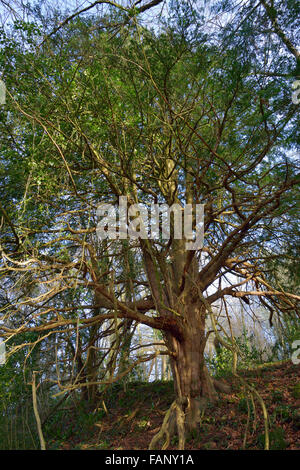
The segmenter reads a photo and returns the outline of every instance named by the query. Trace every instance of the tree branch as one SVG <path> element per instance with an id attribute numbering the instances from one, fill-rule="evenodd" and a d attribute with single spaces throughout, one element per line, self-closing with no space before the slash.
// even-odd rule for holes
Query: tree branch
<path id="1" fill-rule="evenodd" d="M 165 0 L 154 0 L 140 7 L 126 8 L 119 4 L 113 1 L 107 0 L 97 0 L 92 4 L 74 13 L 61 22 L 48 36 L 49 37 L 55 34 L 63 27 L 79 15 L 88 11 L 94 7 L 102 4 L 109 5 L 115 7 L 124 12 L 128 13 L 128 21 L 133 15 L 145 12 L 151 8 L 158 5 Z M 136 2 L 135 5 L 136 5 L 141 2 Z"/>
<path id="2" fill-rule="evenodd" d="M 275 9 L 269 5 L 267 3 L 265 0 L 261 0 L 261 2 L 265 9 L 268 17 L 269 18 L 274 29 L 274 31 L 277 35 L 282 41 L 290 52 L 294 55 L 297 61 L 297 63 L 300 59 L 300 53 L 290 40 L 282 30 L 279 25 L 277 19 L 277 13 Z"/>

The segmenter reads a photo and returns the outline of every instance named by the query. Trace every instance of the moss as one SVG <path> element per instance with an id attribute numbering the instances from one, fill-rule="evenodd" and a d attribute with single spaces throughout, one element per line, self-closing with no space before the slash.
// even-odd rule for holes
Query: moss
<path id="1" fill-rule="evenodd" d="M 288 422 L 292 421 L 293 413 L 289 405 L 278 405 L 274 410 L 274 418 L 275 420 L 277 416 L 279 418 L 281 422 Z"/>

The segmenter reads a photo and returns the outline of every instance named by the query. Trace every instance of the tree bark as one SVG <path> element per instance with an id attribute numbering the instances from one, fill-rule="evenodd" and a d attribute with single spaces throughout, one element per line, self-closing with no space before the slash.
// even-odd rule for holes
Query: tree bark
<path id="1" fill-rule="evenodd" d="M 209 402 L 215 402 L 218 396 L 204 361 L 204 351 L 206 342 L 205 327 L 205 308 L 198 302 L 188 305 L 185 311 L 184 319 L 181 323 L 181 329 L 182 333 L 180 338 L 174 336 L 168 333 L 166 335 L 166 342 L 168 349 L 172 351 L 171 365 L 174 381 L 175 394 L 176 398 L 165 418 L 164 422 L 160 431 L 153 439 L 149 448 L 152 449 L 162 445 L 163 450 L 168 447 L 172 435 L 178 435 L 179 439 L 179 448 L 183 449 L 186 436 L 191 432 L 198 429 L 201 419 L 201 415 Z"/>

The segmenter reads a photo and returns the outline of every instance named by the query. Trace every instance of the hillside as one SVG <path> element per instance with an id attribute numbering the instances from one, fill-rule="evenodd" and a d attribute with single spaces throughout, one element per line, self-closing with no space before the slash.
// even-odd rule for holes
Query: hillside
<path id="1" fill-rule="evenodd" d="M 97 450 L 103 449 L 136 450 L 147 449 L 152 437 L 159 429 L 164 415 L 174 398 L 172 382 L 162 382 L 142 383 L 128 383 L 126 392 L 120 385 L 114 385 L 104 398 L 96 412 L 84 409 L 64 409 L 51 418 L 51 422 L 47 423 L 48 449 L 72 450 L 76 449 Z M 251 371 L 245 371 L 241 374 L 249 383 L 254 385 L 264 400 L 268 409 L 270 426 L 270 449 L 300 450 L 300 421 L 299 366 L 286 362 L 276 367 L 270 365 Z M 223 450 L 227 449 L 236 450 L 242 449 L 247 423 L 247 402 L 243 388 L 237 379 L 227 378 L 232 384 L 233 393 L 221 396 L 217 404 L 208 409 L 203 417 L 198 435 L 190 436 L 185 449 L 203 450 L 208 449 Z M 247 441 L 245 448 L 251 450 L 264 448 L 264 427 L 260 405 L 255 401 L 255 410 L 251 409 Z M 169 448 L 176 449 L 176 440 L 173 439 Z"/>

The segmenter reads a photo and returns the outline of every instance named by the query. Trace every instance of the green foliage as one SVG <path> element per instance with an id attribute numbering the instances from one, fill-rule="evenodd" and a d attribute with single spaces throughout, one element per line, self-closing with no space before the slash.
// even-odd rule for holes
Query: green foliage
<path id="1" fill-rule="evenodd" d="M 99 409 L 93 413 L 88 404 L 82 401 L 75 402 L 72 400 L 67 400 L 62 408 L 57 410 L 46 422 L 43 429 L 45 440 L 50 444 L 50 449 L 54 448 L 74 436 L 82 436 L 82 440 L 91 433 L 94 428 L 94 423 L 101 420 L 104 415 L 103 410 Z M 58 400 L 53 398 L 50 402 L 51 407 L 54 408 Z"/>
<path id="2" fill-rule="evenodd" d="M 39 344 L 34 348 L 29 356 L 28 353 L 31 349 L 30 345 L 38 339 L 38 333 L 23 333 L 9 340 L 6 345 L 7 358 L 6 363 L 0 366 L 0 449 L 4 450 L 11 449 L 35 449 L 38 445 L 38 439 L 36 429 L 36 422 L 33 414 L 31 386 L 27 383 L 31 380 L 31 371 L 39 368 Z M 29 344 L 26 347 L 20 348 L 21 344 Z M 14 354 L 10 353 L 15 350 Z"/>
<path id="3" fill-rule="evenodd" d="M 220 377 L 228 375 L 231 372 L 232 368 L 231 366 L 233 357 L 231 351 L 228 350 L 222 347 L 217 356 L 207 360 L 209 368 L 213 371 L 216 376 L 216 377 Z"/>
<path id="4" fill-rule="evenodd" d="M 253 416 L 253 405 L 250 399 L 247 400 L 247 398 L 243 396 L 239 401 L 238 404 L 238 410 L 244 413 L 248 413 L 248 407 L 249 405 L 250 412 Z"/>
<path id="5" fill-rule="evenodd" d="M 271 394 L 272 400 L 275 403 L 280 403 L 282 402 L 284 397 L 283 398 L 283 393 L 281 391 L 277 390 L 273 390 Z"/>
<path id="6" fill-rule="evenodd" d="M 300 329 L 299 320 L 296 315 L 284 315 L 282 319 L 281 324 L 277 326 L 274 332 L 276 339 L 272 349 L 273 355 L 274 358 L 283 359 L 291 359 L 292 355 L 294 351 L 292 346 L 295 340 L 300 340 Z"/>
<path id="7" fill-rule="evenodd" d="M 259 364 L 263 362 L 263 357 L 264 351 L 258 349 L 255 342 L 255 338 L 254 334 L 250 334 L 244 330 L 243 334 L 235 338 L 236 345 L 238 346 L 240 352 L 238 355 L 238 367 L 241 369 L 247 369 Z M 220 377 L 225 376 L 231 373 L 232 369 L 233 353 L 229 350 L 224 347 L 220 347 L 218 352 L 216 354 L 212 359 L 208 358 L 207 360 L 209 368 L 213 371 L 216 377 Z"/>
<path id="8" fill-rule="evenodd" d="M 292 394 L 295 399 L 299 399 L 300 397 L 300 382 L 298 382 L 292 389 Z"/>
<path id="9" fill-rule="evenodd" d="M 270 450 L 285 450 L 288 444 L 287 443 L 285 439 L 285 434 L 284 429 L 280 427 L 276 427 L 269 433 L 270 445 Z M 265 439 L 265 434 L 260 434 L 258 437 L 258 446 L 262 449 L 264 449 Z"/>
<path id="10" fill-rule="evenodd" d="M 295 427 L 299 426 L 300 420 L 299 410 L 295 409 L 290 405 L 282 404 L 281 404 L 275 407 L 272 417 L 272 419 L 274 423 L 278 422 L 278 420 L 282 423 L 292 423 Z"/>
<path id="11" fill-rule="evenodd" d="M 107 298 L 104 307 L 85 309 L 97 297 L 95 286 L 99 280 L 113 299 L 138 298 L 143 294 L 151 296 L 155 290 L 149 286 L 149 267 L 143 264 L 140 251 L 129 243 L 111 244 L 109 250 L 98 243 L 95 236 L 96 208 L 100 201 L 109 201 L 121 193 L 147 204 L 154 199 L 168 202 L 176 196 L 182 204 L 189 185 L 193 190 L 193 199 L 210 207 L 205 241 L 216 259 L 222 259 L 224 253 L 241 260 L 251 254 L 259 270 L 265 268 L 272 280 L 278 280 L 278 274 L 287 271 L 283 285 L 299 277 L 295 262 L 297 227 L 294 181 L 295 163 L 290 154 L 298 144 L 296 111 L 291 102 L 290 82 L 281 73 L 289 74 L 293 66 L 273 40 L 272 31 L 262 42 L 260 30 L 270 31 L 269 17 L 250 11 L 242 19 L 239 11 L 221 33 L 208 31 L 204 9 L 193 8 L 193 2 L 172 1 L 170 18 L 162 21 L 156 31 L 134 21 L 124 22 L 124 12 L 105 16 L 100 26 L 97 18 L 75 18 L 40 44 L 46 31 L 31 21 L 16 21 L 0 31 L 0 60 L 9 94 L 6 107 L 0 107 L 0 199 L 5 211 L 1 209 L 1 252 L 11 255 L 1 260 L 1 281 L 3 288 L 4 321 L 16 332 L 7 349 L 14 354 L 0 371 L 1 426 L 5 430 L 10 419 L 18 430 L 19 408 L 28 403 L 30 392 L 24 383 L 29 382 L 32 370 L 46 368 L 49 373 L 55 368 L 45 364 L 48 354 L 40 345 L 38 335 L 21 334 L 14 338 L 22 321 L 33 328 L 51 325 L 56 306 L 69 322 L 67 340 L 61 327 L 52 332 L 59 344 L 58 372 L 73 361 L 75 349 L 83 361 L 98 339 L 101 344 L 100 325 L 94 336 L 82 321 L 108 310 L 120 314 L 114 303 Z M 159 262 L 158 287 L 171 300 L 180 289 L 182 273 L 176 271 L 178 266 L 190 266 L 180 261 L 174 269 L 172 256 L 177 256 L 172 239 L 165 246 L 160 239 L 153 252 Z M 45 434 L 51 439 L 56 434 L 61 441 L 76 433 L 86 433 L 94 419 L 88 409 L 79 407 L 70 422 L 66 410 L 58 410 L 46 423 Z M 254 337 L 244 332 L 236 341 L 240 349 L 239 368 L 248 368 L 261 362 L 263 353 L 255 347 Z M 283 338 L 274 345 L 274 354 L 289 355 L 291 341 L 299 337 L 296 322 L 287 320 Z M 218 377 L 231 372 L 232 352 L 222 348 L 210 362 L 210 368 Z M 142 366 L 138 366 L 131 373 L 126 384 L 131 393 L 119 398 L 121 405 L 132 407 L 137 399 L 137 391 L 129 387 L 130 381 L 146 379 Z M 290 1 L 283 15 L 290 33 L 296 22 L 291 13 L 296 4 Z M 125 379 L 109 390 L 108 401 L 113 402 L 124 387 Z M 20 435 L 11 435 L 8 443 L 3 433 L 2 445 L 18 448 Z M 45 302 L 29 299 L 48 288 L 50 294 Z M 126 356 L 130 342 L 124 342 L 124 367 L 132 365 L 132 358 Z M 32 414 L 22 422 L 31 431 Z M 278 10 L 277 4 L 268 11 L 271 20 Z M 134 6 L 126 12 L 132 19 L 138 11 Z M 222 275 L 223 265 L 216 268 L 216 278 Z M 76 323 L 81 332 L 77 337 L 72 328 Z M 110 23 L 121 20 L 122 26 L 116 28 Z M 175 165 L 169 175 L 169 160 Z M 22 340 L 29 344 L 19 351 Z M 111 281 L 111 272 L 115 273 L 115 286 Z M 58 402 L 48 399 L 50 408 Z M 242 397 L 240 406 L 244 411 L 245 403 Z M 177 288 L 172 292 L 172 277 Z M 26 264 L 32 257 L 36 262 Z M 171 179 L 177 175 L 176 185 Z"/>

